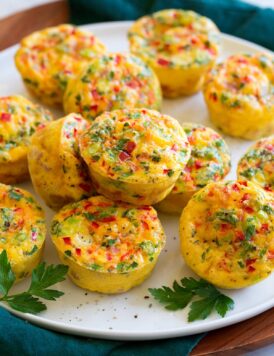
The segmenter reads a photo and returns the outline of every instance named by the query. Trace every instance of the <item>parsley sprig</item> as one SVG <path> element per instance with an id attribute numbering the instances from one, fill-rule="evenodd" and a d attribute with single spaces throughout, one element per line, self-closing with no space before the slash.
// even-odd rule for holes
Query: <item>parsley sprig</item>
<path id="1" fill-rule="evenodd" d="M 224 317 L 228 311 L 234 309 L 234 300 L 223 294 L 212 285 L 203 279 L 197 280 L 191 277 L 189 278 L 183 278 L 180 282 L 180 284 L 175 280 L 173 284 L 173 289 L 169 287 L 163 286 L 160 288 L 150 288 L 149 291 L 154 298 L 162 304 L 164 304 L 166 309 L 174 311 L 184 309 L 191 301 L 190 310 L 188 314 L 188 321 L 191 322 L 197 320 L 205 320 L 212 312 L 215 309 L 220 316 Z M 192 301 L 193 297 L 196 300 Z"/>
<path id="2" fill-rule="evenodd" d="M 55 284 L 64 281 L 68 270 L 68 267 L 64 265 L 50 265 L 46 267 L 45 263 L 38 264 L 38 267 L 33 270 L 31 282 L 29 289 L 25 292 L 19 293 L 20 294 L 9 295 L 9 291 L 14 284 L 16 278 L 14 273 L 12 270 L 11 265 L 8 259 L 7 253 L 4 249 L 0 255 L 0 301 L 6 302 L 10 307 L 20 312 L 36 314 L 47 309 L 46 305 L 38 298 L 40 298 L 53 301 L 62 296 L 64 293 L 60 291 L 48 288 Z"/>

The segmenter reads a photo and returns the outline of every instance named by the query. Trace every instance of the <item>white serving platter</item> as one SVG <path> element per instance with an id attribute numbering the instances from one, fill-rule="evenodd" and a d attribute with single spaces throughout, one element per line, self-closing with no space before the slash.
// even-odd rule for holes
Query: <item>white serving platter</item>
<path id="1" fill-rule="evenodd" d="M 48 310 L 36 316 L 9 310 L 14 314 L 43 327 L 68 333 L 91 337 L 121 340 L 145 340 L 175 337 L 204 332 L 233 324 L 252 317 L 274 306 L 274 274 L 264 281 L 254 286 L 242 290 L 224 291 L 235 300 L 235 309 L 227 314 L 226 318 L 221 318 L 216 314 L 212 314 L 207 320 L 188 323 L 187 318 L 188 308 L 182 311 L 172 312 L 166 310 L 149 296 L 148 287 L 159 287 L 163 285 L 172 285 L 174 279 L 180 280 L 184 276 L 195 276 L 186 266 L 180 255 L 179 248 L 178 225 L 178 217 L 164 215 L 160 215 L 167 237 L 167 244 L 159 259 L 153 274 L 141 285 L 124 294 L 114 296 L 102 295 L 85 291 L 73 285 L 69 279 L 56 287 L 66 293 L 57 302 L 47 302 Z M 164 100 L 162 112 L 174 116 L 180 123 L 185 121 L 200 123 L 214 128 L 208 117 L 207 111 L 201 93 L 190 97 L 173 100 Z M 29 97 L 14 64 L 13 57 L 18 46 L 14 46 L 0 53 L 0 95 L 22 94 Z M 82 26 L 92 32 L 107 45 L 109 51 L 128 51 L 127 38 L 126 34 L 131 22 L 113 22 Z M 222 34 L 222 58 L 238 52 L 252 53 L 266 49 L 249 42 L 230 36 Z M 235 168 L 240 157 L 253 142 L 230 138 L 224 136 L 231 150 L 233 164 L 231 173 L 228 178 L 235 178 Z M 48 235 L 44 258 L 47 263 L 59 263 L 58 258 Z M 48 225 L 54 213 L 37 197 L 46 212 Z M 25 281 L 13 288 L 16 292 L 24 289 L 30 281 Z M 34 193 L 31 183 L 20 184 L 20 186 Z M 61 117 L 64 113 L 55 111 L 56 118 Z"/>

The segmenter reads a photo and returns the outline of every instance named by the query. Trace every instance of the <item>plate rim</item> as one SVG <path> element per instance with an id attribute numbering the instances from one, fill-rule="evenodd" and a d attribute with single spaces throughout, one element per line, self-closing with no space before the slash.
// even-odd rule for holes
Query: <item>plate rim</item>
<path id="1" fill-rule="evenodd" d="M 208 321 L 205 325 L 196 324 L 195 322 L 187 324 L 187 325 L 180 329 L 178 328 L 166 330 L 144 331 L 128 331 L 116 329 L 112 330 L 107 329 L 103 330 L 89 329 L 87 327 L 75 326 L 62 322 L 60 322 L 44 318 L 41 316 L 15 311 L 0 301 L 0 306 L 14 315 L 30 322 L 36 325 L 41 326 L 47 329 L 65 333 L 67 334 L 88 337 L 94 337 L 100 339 L 132 341 L 151 340 L 164 339 L 197 334 L 202 332 L 209 331 L 235 324 L 253 317 L 264 312 L 274 307 L 274 299 L 270 299 L 262 304 L 247 310 L 242 311 L 234 315 L 228 316 L 224 318 L 216 319 Z M 107 27 L 114 28 L 128 27 L 135 21 L 114 21 L 112 22 L 105 22 L 86 24 L 77 27 L 91 31 L 103 29 Z M 229 34 L 221 33 L 221 38 L 233 42 L 246 46 L 249 46 L 258 51 L 264 51 L 272 55 L 273 55 L 273 51 L 249 41 Z M 19 46 L 16 44 L 0 51 L 0 57 L 3 55 L 9 55 L 9 52 L 12 52 Z"/>

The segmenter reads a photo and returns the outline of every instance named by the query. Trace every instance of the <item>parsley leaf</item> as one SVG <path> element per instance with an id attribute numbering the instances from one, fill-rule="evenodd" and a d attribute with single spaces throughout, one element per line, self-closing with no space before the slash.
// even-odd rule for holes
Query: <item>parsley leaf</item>
<path id="1" fill-rule="evenodd" d="M 55 300 L 63 295 L 64 293 L 60 291 L 52 289 L 46 289 L 57 283 L 64 281 L 69 268 L 64 265 L 52 265 L 46 266 L 45 262 L 40 264 L 33 270 L 31 284 L 28 290 L 19 294 L 11 295 L 7 294 L 15 282 L 15 275 L 12 270 L 10 263 L 7 256 L 7 252 L 4 250 L 0 255 L 0 301 L 4 301 L 12 308 L 18 311 L 36 314 L 47 309 L 46 305 L 38 298 L 42 298 L 48 300 Z"/>
<path id="2" fill-rule="evenodd" d="M 11 288 L 15 281 L 15 276 L 11 268 L 11 266 L 8 260 L 8 258 L 6 250 L 4 250 L 0 255 L 0 293 L 6 296 Z"/>
<path id="3" fill-rule="evenodd" d="M 15 295 L 11 297 L 7 300 L 6 301 L 9 305 L 11 308 L 24 313 L 31 313 L 36 314 L 42 311 L 46 310 L 46 305 L 37 298 L 34 297 L 27 293 L 23 293 L 21 294 Z"/>
<path id="4" fill-rule="evenodd" d="M 61 282 L 65 280 L 65 276 L 67 272 L 68 268 L 67 266 L 63 265 L 49 265 L 47 268 L 45 263 L 41 263 L 37 268 L 33 270 L 31 284 L 29 290 L 31 292 L 45 289 L 59 282 Z"/>
<path id="5" fill-rule="evenodd" d="M 215 309 L 220 316 L 224 317 L 228 311 L 234 309 L 234 300 L 223 294 L 212 285 L 203 279 L 197 280 L 191 277 L 189 278 L 184 278 L 180 281 L 181 285 L 175 280 L 173 284 L 173 289 L 169 287 L 163 286 L 160 288 L 150 288 L 149 291 L 154 298 L 162 304 L 164 304 L 166 309 L 176 311 L 174 310 L 184 309 L 191 301 L 189 314 L 188 315 L 188 321 L 202 320 L 207 318 Z M 196 299 L 192 302 L 193 297 Z"/>
<path id="6" fill-rule="evenodd" d="M 150 288 L 149 291 L 156 300 L 163 304 L 166 304 L 165 308 L 169 310 L 173 310 L 174 311 L 176 310 L 185 308 L 192 298 L 193 295 L 192 292 L 181 286 L 176 282 L 178 281 L 174 281 L 173 286 L 174 291 L 171 288 L 163 286 L 163 287 L 158 289 L 154 289 Z"/>

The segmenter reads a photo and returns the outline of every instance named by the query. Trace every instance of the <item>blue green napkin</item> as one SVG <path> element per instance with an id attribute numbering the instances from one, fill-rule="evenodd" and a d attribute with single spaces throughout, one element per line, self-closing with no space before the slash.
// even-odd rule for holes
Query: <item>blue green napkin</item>
<path id="1" fill-rule="evenodd" d="M 81 338 L 55 332 L 40 328 L 13 316 L 8 312 L 0 307 L 0 356 L 23 356 L 27 355 L 50 356 L 62 355 L 71 356 L 146 356 L 158 355 L 157 356 L 175 355 L 186 356 L 204 335 L 199 335 L 173 339 L 139 342 L 128 342 L 104 340 Z"/>
<path id="2" fill-rule="evenodd" d="M 274 38 L 273 33 L 274 11 L 270 9 L 263 9 L 235 0 L 105 0 L 69 0 L 71 11 L 71 22 L 77 24 L 89 23 L 106 21 L 133 20 L 145 14 L 165 8 L 176 8 L 191 9 L 212 19 L 222 31 L 255 42 L 274 51 Z M 128 356 L 175 355 L 183 356 L 188 354 L 205 334 L 173 339 L 139 342 L 126 342 L 90 339 L 71 336 L 40 328 L 13 316 L 5 310 L 0 309 L 0 355 L 30 355 L 49 356 L 54 355 L 79 356 L 86 355 L 103 356 L 107 355 L 116 356 Z"/>
<path id="3" fill-rule="evenodd" d="M 141 0 L 69 0 L 71 12 L 71 22 L 77 24 L 83 24 L 97 22 L 127 20 L 133 20 L 144 15 L 166 8 L 179 8 L 193 10 L 212 19 L 217 25 L 222 32 L 234 35 L 256 43 L 274 51 L 274 37 L 273 33 L 274 15 L 274 10 L 261 8 L 238 0 Z"/>

